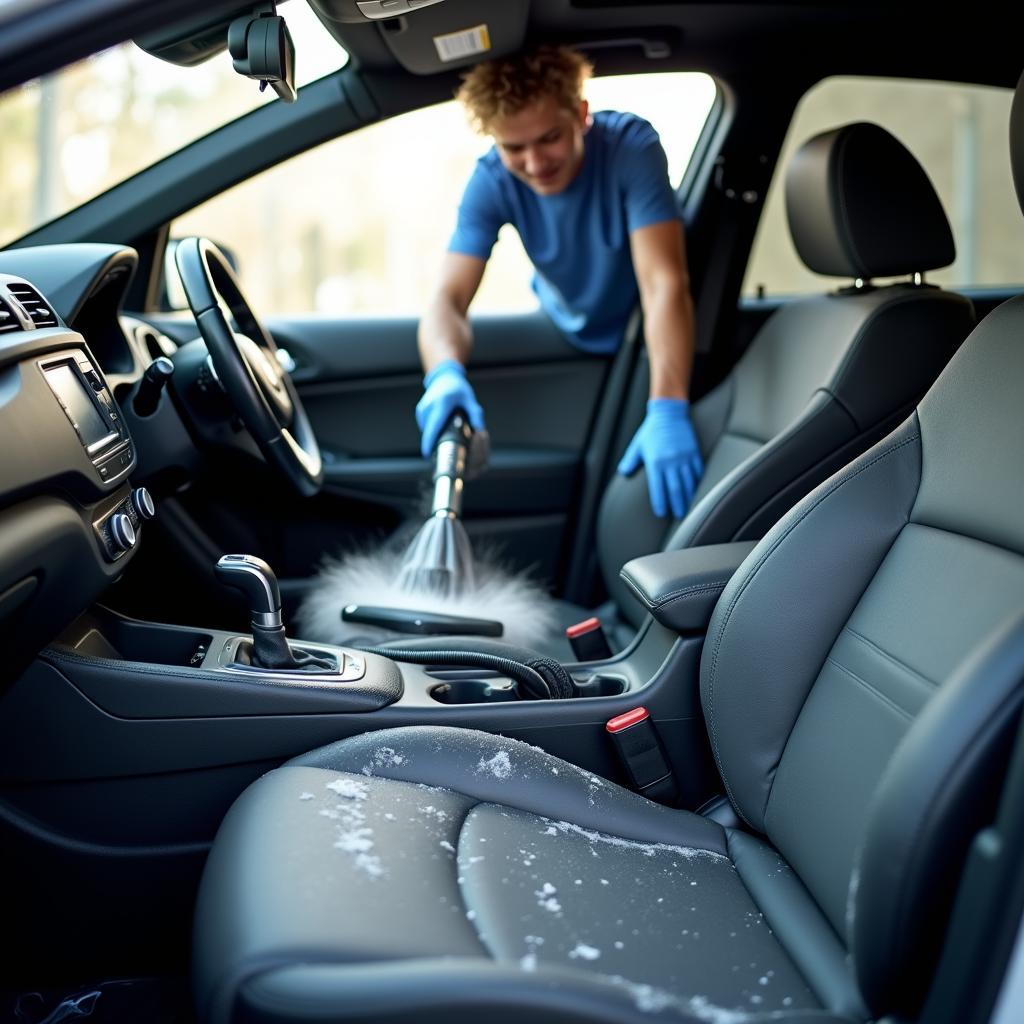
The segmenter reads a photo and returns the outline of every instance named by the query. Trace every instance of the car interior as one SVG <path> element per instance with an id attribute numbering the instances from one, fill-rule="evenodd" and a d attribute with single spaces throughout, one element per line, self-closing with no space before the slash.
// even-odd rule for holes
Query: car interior
<path id="1" fill-rule="evenodd" d="M 1024 53 L 980 12 L 962 22 L 862 4 L 627 3 L 619 0 L 290 0 L 277 4 L 76 0 L 0 7 L 1 181 L 15 182 L 22 126 L 4 104 L 36 88 L 59 97 L 56 73 L 123 43 L 180 71 L 231 61 L 260 105 L 191 140 L 168 133 L 166 155 L 44 217 L 0 203 L 0 842 L 12 939 L 0 982 L 0 1019 L 39 1024 L 75 1019 L 164 1024 L 359 1021 L 741 1021 L 1007 1024 L 1024 1016 L 1024 470 L 1024 265 Z M 301 614 L 327 557 L 402 541 L 423 521 L 433 467 L 420 456 L 413 411 L 421 386 L 415 317 L 387 294 L 374 315 L 294 293 L 262 315 L 270 287 L 250 288 L 251 268 L 287 275 L 274 209 L 244 208 L 268 245 L 237 251 L 214 236 L 180 231 L 211 204 L 332 144 L 390 125 L 409 139 L 395 172 L 409 181 L 417 223 L 452 220 L 415 181 L 449 141 L 417 137 L 407 119 L 446 103 L 473 62 L 554 41 L 593 58 L 597 79 L 700 71 L 715 91 L 677 186 L 697 319 L 693 416 L 707 471 L 683 520 L 652 515 L 642 472 L 622 478 L 614 468 L 643 415 L 649 379 L 639 314 L 614 356 L 574 350 L 538 309 L 476 314 L 469 375 L 489 417 L 489 464 L 459 495 L 469 540 L 546 591 L 545 629 L 512 646 L 498 622 L 383 608 L 388 641 L 338 641 Z M 984 117 L 959 99 L 953 178 L 975 184 L 952 204 L 938 152 L 837 103 L 828 127 L 794 133 L 810 94 L 828 80 L 955 84 L 995 96 L 1001 150 L 962 142 Z M 793 294 L 748 287 L 774 195 L 804 288 Z M 285 28 L 302 11 L 344 60 L 319 78 L 295 81 L 304 56 Z M 370 197 L 323 180 L 303 180 L 324 221 L 354 219 Z M 998 249 L 1022 278 L 967 276 Z M 982 203 L 997 177 L 1015 209 L 995 218 Z M 603 625 L 596 649 L 571 627 L 594 617 Z M 57 151 L 39 143 L 36 194 Z M 62 174 L 89 180 L 90 169 L 63 154 Z"/>

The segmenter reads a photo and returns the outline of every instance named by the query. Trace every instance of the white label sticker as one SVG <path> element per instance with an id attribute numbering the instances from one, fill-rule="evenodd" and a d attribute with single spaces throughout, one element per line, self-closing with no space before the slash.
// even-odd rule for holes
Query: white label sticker
<path id="1" fill-rule="evenodd" d="M 448 62 L 487 52 L 490 48 L 489 32 L 486 24 L 480 24 L 471 28 L 452 33 L 434 37 L 434 42 L 441 62 Z"/>

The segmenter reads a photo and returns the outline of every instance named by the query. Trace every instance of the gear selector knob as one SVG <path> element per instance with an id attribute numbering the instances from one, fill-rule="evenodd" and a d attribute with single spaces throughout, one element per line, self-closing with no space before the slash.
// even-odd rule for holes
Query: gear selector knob
<path id="1" fill-rule="evenodd" d="M 280 593 L 275 574 L 266 561 L 254 556 L 245 554 L 226 554 L 219 559 L 215 567 L 216 576 L 223 583 L 241 590 L 248 600 L 253 625 L 263 628 L 277 628 L 283 625 Z"/>
<path id="2" fill-rule="evenodd" d="M 292 650 L 287 640 L 283 623 L 280 593 L 276 577 L 268 564 L 260 558 L 244 554 L 229 554 L 221 557 L 215 565 L 216 576 L 223 583 L 241 590 L 247 597 L 250 610 L 252 637 L 252 666 L 273 671 L 301 672 L 316 671 L 338 673 L 340 665 L 303 649 Z"/>

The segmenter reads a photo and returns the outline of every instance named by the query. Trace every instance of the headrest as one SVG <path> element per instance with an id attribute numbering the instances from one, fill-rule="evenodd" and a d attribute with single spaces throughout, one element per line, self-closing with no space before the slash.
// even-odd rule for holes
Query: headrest
<path id="1" fill-rule="evenodd" d="M 955 259 L 955 247 L 949 223 L 928 176 L 912 154 L 887 131 L 875 124 L 863 122 L 849 124 L 813 137 L 795 154 L 788 169 L 785 194 L 789 226 L 799 257 L 815 273 L 838 277 L 869 278 L 912 274 L 946 266 Z"/>
<path id="2" fill-rule="evenodd" d="M 1012 174 L 1019 204 L 1024 213 L 1024 75 L 1023 73 L 1017 85 L 1011 109 L 1010 122 L 1010 151 Z"/>

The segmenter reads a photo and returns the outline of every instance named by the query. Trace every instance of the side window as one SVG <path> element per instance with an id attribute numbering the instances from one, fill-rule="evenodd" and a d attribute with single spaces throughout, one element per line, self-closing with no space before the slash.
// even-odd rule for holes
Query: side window
<path id="1" fill-rule="evenodd" d="M 419 315 L 435 285 L 437 264 L 447 245 L 463 187 L 476 160 L 490 145 L 470 130 L 460 106 L 450 102 L 375 124 L 301 155 L 231 189 L 174 221 L 173 236 L 206 235 L 233 251 L 239 263 L 243 287 L 260 314 L 315 312 L 327 315 Z M 628 109 L 650 120 L 662 137 L 674 186 L 680 181 L 717 95 L 712 78 L 696 72 L 598 78 L 587 86 L 592 109 Z M 529 286 L 531 267 L 514 230 L 506 226 L 495 248 L 473 310 L 487 312 L 523 312 L 537 307 Z"/>
<path id="2" fill-rule="evenodd" d="M 958 255 L 952 266 L 928 274 L 926 279 L 949 287 L 994 286 L 1024 282 L 1024 254 L 1015 235 L 1017 205 L 1011 182 L 1006 127 L 1012 95 L 1010 90 L 949 83 L 889 79 L 838 77 L 824 80 L 808 92 L 797 107 L 764 208 L 744 282 L 743 294 L 797 294 L 834 288 L 836 281 L 812 273 L 800 262 L 792 243 L 786 221 L 783 184 L 786 166 L 797 149 L 813 135 L 852 121 L 872 121 L 887 129 L 915 155 L 930 176 L 950 221 Z"/>

